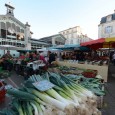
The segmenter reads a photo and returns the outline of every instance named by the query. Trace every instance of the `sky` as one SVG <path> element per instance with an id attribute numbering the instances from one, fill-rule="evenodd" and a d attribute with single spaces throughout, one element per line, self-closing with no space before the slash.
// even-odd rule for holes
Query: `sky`
<path id="1" fill-rule="evenodd" d="M 31 26 L 31 31 L 34 33 L 32 37 L 35 38 L 39 39 L 40 38 L 50 36 L 56 34 L 60 33 L 59 32 L 69 28 L 71 28 L 75 26 L 79 26 L 82 28 L 82 32 L 83 34 L 87 34 L 88 36 L 89 37 L 93 39 L 98 39 L 98 26 L 102 17 L 114 13 L 115 7 L 115 0 L 0 0 L 0 14 L 6 14 L 6 12 L 5 3 L 9 3 L 15 7 L 14 14 L 15 18 L 16 18 L 25 24 L 27 21 Z"/>

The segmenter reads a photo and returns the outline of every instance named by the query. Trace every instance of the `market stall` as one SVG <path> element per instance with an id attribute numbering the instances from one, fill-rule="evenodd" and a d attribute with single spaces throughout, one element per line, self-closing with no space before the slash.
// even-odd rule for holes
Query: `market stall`
<path id="1" fill-rule="evenodd" d="M 85 64 L 79 64 L 76 62 L 75 61 L 73 62 L 62 61 L 58 61 L 57 64 L 63 66 L 73 67 L 77 67 L 85 69 L 88 69 L 97 70 L 99 75 L 101 75 L 105 82 L 107 82 L 108 76 L 108 66 L 107 65 L 101 66 L 88 64 L 84 63 Z"/>
<path id="2" fill-rule="evenodd" d="M 97 115 L 101 115 L 101 111 L 98 109 L 97 104 L 97 96 L 96 94 L 100 95 L 104 95 L 104 92 L 102 91 L 93 92 L 87 88 L 82 84 L 78 83 L 76 78 L 76 81 L 71 78 L 73 77 L 69 77 L 65 75 L 53 73 L 51 72 L 46 72 L 46 73 L 40 76 L 41 75 L 32 75 L 28 80 L 23 83 L 22 87 L 21 87 L 17 89 L 13 87 L 7 88 L 7 94 L 13 97 L 9 108 L 6 108 L 1 111 L 0 112 L 1 114 L 5 114 L 7 113 L 16 115 L 17 114 L 24 115 L 25 113 L 28 115 L 79 115 L 90 115 L 94 114 Z M 95 82 L 98 81 L 99 83 L 98 85 L 94 86 L 96 87 L 99 85 L 100 87 L 100 80 L 101 79 L 96 79 L 91 81 Z"/>

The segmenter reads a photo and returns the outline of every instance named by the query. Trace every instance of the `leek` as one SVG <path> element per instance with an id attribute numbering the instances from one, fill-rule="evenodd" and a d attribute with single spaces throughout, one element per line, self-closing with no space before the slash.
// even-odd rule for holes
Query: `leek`
<path id="1" fill-rule="evenodd" d="M 38 110 L 36 106 L 36 105 L 31 102 L 30 103 L 34 109 L 34 115 L 40 115 L 38 114 Z"/>
<path id="2" fill-rule="evenodd" d="M 53 105 L 58 108 L 62 110 L 64 110 L 66 106 L 67 105 L 49 96 L 45 93 L 42 93 L 34 89 L 29 89 L 31 88 L 28 89 L 29 93 L 31 93 L 35 95 L 45 102 L 46 103 Z"/>

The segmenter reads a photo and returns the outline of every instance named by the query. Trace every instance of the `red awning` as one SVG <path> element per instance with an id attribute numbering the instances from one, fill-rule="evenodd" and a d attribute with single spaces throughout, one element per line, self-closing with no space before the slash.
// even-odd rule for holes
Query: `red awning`
<path id="1" fill-rule="evenodd" d="M 105 42 L 105 38 L 99 38 L 101 39 L 94 40 L 87 42 L 82 43 L 79 45 L 83 46 L 87 46 L 95 44 L 96 45 L 97 44 L 104 43 Z"/>

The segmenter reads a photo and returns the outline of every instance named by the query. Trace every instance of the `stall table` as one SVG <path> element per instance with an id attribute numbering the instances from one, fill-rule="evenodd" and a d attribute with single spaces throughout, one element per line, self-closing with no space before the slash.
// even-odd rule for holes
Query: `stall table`
<path id="1" fill-rule="evenodd" d="M 97 65 L 85 64 L 87 63 L 83 64 L 79 64 L 75 62 L 71 62 L 61 61 L 57 61 L 57 64 L 61 66 L 75 67 L 81 68 L 84 69 L 88 69 L 97 70 L 99 75 L 101 75 L 104 80 L 104 82 L 107 82 L 108 74 L 108 65 L 105 65 L 101 66 Z"/>

